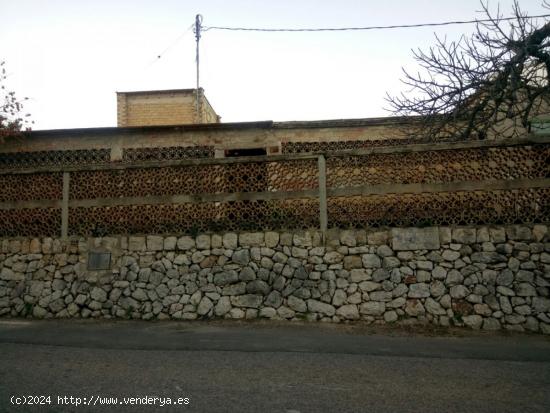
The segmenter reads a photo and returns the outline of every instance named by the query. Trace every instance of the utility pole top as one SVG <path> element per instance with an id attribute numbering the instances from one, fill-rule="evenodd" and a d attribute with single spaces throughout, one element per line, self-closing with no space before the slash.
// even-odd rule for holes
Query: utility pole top
<path id="1" fill-rule="evenodd" d="M 200 32 L 201 30 L 201 26 L 203 18 L 201 14 L 197 14 L 195 20 L 195 26 L 194 30 L 195 36 L 197 42 L 199 41 L 201 36 Z"/>
<path id="2" fill-rule="evenodd" d="M 201 14 L 197 14 L 195 20 L 195 25 L 194 30 L 196 41 L 196 115 L 197 123 L 201 123 L 200 102 L 200 98 L 199 67 L 199 43 L 201 36 L 201 26 L 203 18 Z"/>

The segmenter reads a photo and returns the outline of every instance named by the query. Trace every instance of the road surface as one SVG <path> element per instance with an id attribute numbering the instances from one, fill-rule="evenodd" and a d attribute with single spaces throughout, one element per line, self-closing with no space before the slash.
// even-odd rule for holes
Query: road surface
<path id="1" fill-rule="evenodd" d="M 38 321 L 5 319 L 0 321 L 0 412 L 274 412 L 291 413 L 324 412 L 550 412 L 550 338 L 541 336 L 492 334 L 466 334 L 437 337 L 363 327 L 317 324 L 210 322 L 157 322 Z"/>

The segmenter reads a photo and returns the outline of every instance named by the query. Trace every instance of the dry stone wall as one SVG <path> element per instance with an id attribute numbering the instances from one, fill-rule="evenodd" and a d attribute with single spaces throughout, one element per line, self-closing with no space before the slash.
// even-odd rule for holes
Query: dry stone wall
<path id="1" fill-rule="evenodd" d="M 550 334 L 550 241 L 547 225 L 514 226 L 501 227 L 453 228 L 410 228 L 379 231 L 329 231 L 324 242 L 320 233 L 315 231 L 296 233 L 279 232 L 206 234 L 195 236 L 137 236 L 69 239 L 5 239 L 1 241 L 0 266 L 0 315 L 16 317 L 67 318 L 197 319 L 206 318 L 312 320 L 339 322 L 362 320 L 369 323 L 431 323 L 444 326 L 455 325 L 487 330 L 509 329 Z M 91 270 L 93 254 L 100 254 L 107 270 Z"/>

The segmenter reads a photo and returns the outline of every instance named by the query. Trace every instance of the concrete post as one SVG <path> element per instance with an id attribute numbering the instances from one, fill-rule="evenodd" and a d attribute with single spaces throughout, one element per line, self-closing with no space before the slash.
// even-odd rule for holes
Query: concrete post
<path id="1" fill-rule="evenodd" d="M 320 155 L 318 158 L 319 192 L 319 208 L 320 214 L 319 219 L 320 227 L 323 237 L 323 242 L 325 241 L 328 223 L 327 202 L 326 177 L 326 161 L 324 156 Z"/>
<path id="2" fill-rule="evenodd" d="M 62 199 L 61 222 L 61 235 L 62 239 L 68 239 L 68 227 L 69 205 L 69 192 L 70 176 L 69 172 L 63 172 L 63 178 Z"/>

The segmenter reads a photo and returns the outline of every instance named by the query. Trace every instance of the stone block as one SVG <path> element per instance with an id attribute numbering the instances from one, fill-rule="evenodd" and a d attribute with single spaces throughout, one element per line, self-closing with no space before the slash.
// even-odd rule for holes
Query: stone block
<path id="1" fill-rule="evenodd" d="M 239 234 L 239 245 L 245 247 L 259 247 L 264 245 L 264 233 L 262 232 L 257 232 L 255 233 L 243 233 Z"/>
<path id="2" fill-rule="evenodd" d="M 335 315 L 335 309 L 332 305 L 315 300 L 311 299 L 310 299 L 308 300 L 307 301 L 307 305 L 309 312 L 316 313 L 320 313 L 330 317 L 334 315 Z"/>
<path id="3" fill-rule="evenodd" d="M 361 314 L 369 315 L 374 316 L 379 316 L 383 314 L 384 314 L 386 306 L 384 302 L 368 301 L 369 302 L 365 302 L 360 305 L 360 310 Z"/>
<path id="4" fill-rule="evenodd" d="M 308 231 L 307 231 L 303 233 L 297 233 L 293 235 L 293 245 L 300 247 L 310 247 L 313 245 L 313 241 L 312 234 Z"/>
<path id="5" fill-rule="evenodd" d="M 257 294 L 266 295 L 269 293 L 270 289 L 269 285 L 264 281 L 260 280 L 253 280 L 247 284 L 246 289 L 247 293 L 252 294 Z"/>
<path id="6" fill-rule="evenodd" d="M 367 268 L 380 268 L 381 266 L 381 261 L 379 257 L 375 254 L 366 254 L 362 255 L 362 262 L 364 267 Z"/>
<path id="7" fill-rule="evenodd" d="M 456 285 L 450 288 L 450 294 L 452 298 L 456 299 L 460 299 L 464 298 L 469 295 L 469 291 L 465 286 L 461 285 Z"/>
<path id="8" fill-rule="evenodd" d="M 392 246 L 394 251 L 421 250 L 423 249 L 430 250 L 440 249 L 439 229 L 435 227 L 431 227 L 429 228 L 395 228 L 391 230 L 392 240 Z"/>
<path id="9" fill-rule="evenodd" d="M 534 297 L 532 300 L 532 306 L 535 312 L 538 313 L 546 312 L 550 312 L 550 300 L 549 298 L 541 297 Z"/>
<path id="10" fill-rule="evenodd" d="M 387 244 L 389 239 L 389 235 L 388 231 L 376 231 L 378 232 L 374 232 L 367 234 L 367 240 L 369 245 L 380 245 Z"/>
<path id="11" fill-rule="evenodd" d="M 246 290 L 246 283 L 242 282 L 230 285 L 223 288 L 222 293 L 225 296 L 236 296 L 240 295 L 245 294 Z"/>
<path id="12" fill-rule="evenodd" d="M 483 324 L 482 326 L 483 330 L 494 331 L 502 329 L 500 323 L 497 319 L 493 318 L 486 318 L 483 320 Z"/>
<path id="13" fill-rule="evenodd" d="M 32 254 L 36 254 L 41 253 L 42 249 L 41 244 L 39 239 L 35 238 L 31 240 L 29 246 L 29 252 Z"/>
<path id="14" fill-rule="evenodd" d="M 275 232 L 266 232 L 265 235 L 265 243 L 266 247 L 271 248 L 272 248 L 276 247 L 279 243 L 279 233 Z"/>
<path id="15" fill-rule="evenodd" d="M 381 245 L 377 247 L 376 251 L 377 255 L 378 255 L 382 257 L 388 257 L 393 255 L 394 254 L 390 247 L 386 245 Z"/>
<path id="16" fill-rule="evenodd" d="M 247 294 L 246 295 L 242 295 L 231 297 L 231 304 L 236 307 L 255 308 L 259 308 L 261 305 L 263 300 L 263 296 L 259 295 Z"/>
<path id="17" fill-rule="evenodd" d="M 435 315 L 444 315 L 446 314 L 446 310 L 442 308 L 440 304 L 438 302 L 431 298 L 427 298 L 425 304 L 425 309 L 426 309 L 428 313 Z"/>
<path id="18" fill-rule="evenodd" d="M 337 315 L 345 319 L 352 320 L 356 320 L 360 318 L 358 309 L 356 304 L 348 304 L 342 306 L 336 310 L 336 315 Z"/>
<path id="19" fill-rule="evenodd" d="M 272 319 L 276 317 L 277 316 L 277 312 L 275 308 L 269 307 L 263 307 L 260 309 L 259 316 L 261 318 L 265 318 Z"/>
<path id="20" fill-rule="evenodd" d="M 467 315 L 469 316 L 464 316 L 463 319 L 464 324 L 468 326 L 473 329 L 480 329 L 482 325 L 483 321 L 483 318 L 479 315 Z"/>
<path id="21" fill-rule="evenodd" d="M 458 251 L 448 250 L 444 250 L 442 254 L 442 258 L 446 261 L 455 261 L 460 258 L 460 254 Z"/>
<path id="22" fill-rule="evenodd" d="M 307 305 L 305 301 L 297 297 L 293 296 L 289 296 L 287 300 L 287 305 L 294 311 L 303 313 L 307 311 Z"/>
<path id="23" fill-rule="evenodd" d="M 476 228 L 456 228 L 452 230 L 452 241 L 461 244 L 472 244 L 476 243 L 477 239 Z"/>
<path id="24" fill-rule="evenodd" d="M 346 246 L 350 247 L 354 247 L 358 244 L 357 243 L 354 231 L 350 230 L 344 230 L 340 232 L 340 244 Z"/>
<path id="25" fill-rule="evenodd" d="M 213 303 L 212 302 L 208 297 L 204 296 L 201 300 L 198 306 L 197 311 L 198 315 L 203 316 L 207 315 L 213 307 Z"/>
<path id="26" fill-rule="evenodd" d="M 22 273 L 17 273 L 10 269 L 6 267 L 3 267 L 0 273 L 0 278 L 1 280 L 10 281 L 19 281 L 24 280 L 24 274 Z"/>
<path id="27" fill-rule="evenodd" d="M 196 248 L 199 249 L 206 250 L 210 249 L 211 245 L 211 239 L 210 235 L 205 234 L 201 234 L 196 237 Z"/>
<path id="28" fill-rule="evenodd" d="M 424 315 L 426 311 L 425 308 L 420 300 L 416 299 L 410 299 L 406 301 L 405 312 L 410 316 L 415 317 L 420 315 Z"/>
<path id="29" fill-rule="evenodd" d="M 499 227 L 497 228 L 489 228 L 490 240 L 491 242 L 496 243 L 502 243 L 506 242 L 506 233 L 504 228 Z"/>
<path id="30" fill-rule="evenodd" d="M 387 256 L 383 258 L 383 267 L 387 269 L 391 269 L 399 267 L 401 263 L 399 259 L 393 256 Z"/>
<path id="31" fill-rule="evenodd" d="M 188 236 L 183 236 L 178 239 L 177 244 L 178 249 L 186 251 L 186 250 L 190 250 L 196 246 L 195 241 L 192 237 Z"/>
<path id="32" fill-rule="evenodd" d="M 164 246 L 164 242 L 163 237 L 159 236 L 149 235 L 151 236 L 147 236 L 146 240 L 147 250 L 152 251 L 162 251 Z"/>
<path id="33" fill-rule="evenodd" d="M 232 261 L 237 264 L 243 265 L 247 265 L 250 261 L 250 255 L 249 251 L 245 249 L 246 250 L 243 250 L 235 251 L 232 256 Z"/>
<path id="34" fill-rule="evenodd" d="M 331 251 L 326 253 L 323 258 L 325 263 L 329 264 L 333 264 L 341 262 L 343 258 L 343 255 L 335 251 Z"/>
<path id="35" fill-rule="evenodd" d="M 513 225 L 506 227 L 506 234 L 509 240 L 532 240 L 532 232 L 530 228 L 525 226 L 517 225 Z"/>
<path id="36" fill-rule="evenodd" d="M 386 323 L 392 323 L 397 321 L 398 320 L 398 316 L 396 312 L 392 310 L 384 313 L 384 319 Z"/>
<path id="37" fill-rule="evenodd" d="M 540 242 L 544 240 L 548 233 L 548 226 L 544 225 L 534 225 L 532 232 L 534 239 L 538 242 Z"/>
<path id="38" fill-rule="evenodd" d="M 430 287 L 428 284 L 424 283 L 415 283 L 417 284 L 412 284 L 409 286 L 409 290 L 408 295 L 410 298 L 425 298 L 430 296 Z"/>
<path id="39" fill-rule="evenodd" d="M 282 318 L 283 319 L 290 319 L 294 317 L 295 315 L 295 311 L 285 306 L 282 306 L 278 308 L 277 311 L 278 316 Z"/>
<path id="40" fill-rule="evenodd" d="M 222 243 L 224 248 L 232 250 L 236 249 L 238 246 L 238 235 L 234 233 L 225 233 L 222 238 Z"/>
<path id="41" fill-rule="evenodd" d="M 145 237 L 141 237 L 131 236 L 129 238 L 128 245 L 128 249 L 131 251 L 144 251 L 146 250 L 146 246 Z"/>
<path id="42" fill-rule="evenodd" d="M 442 245 L 451 243 L 452 238 L 451 235 L 451 229 L 447 227 L 439 227 L 439 232 L 440 242 Z"/>
<path id="43" fill-rule="evenodd" d="M 377 268 L 379 269 L 374 270 L 372 274 L 372 277 L 373 281 L 378 282 L 389 279 L 390 278 L 390 274 L 387 269 L 381 268 Z"/>
<path id="44" fill-rule="evenodd" d="M 176 249 L 177 241 L 177 237 L 171 236 L 170 237 L 166 237 L 164 240 L 163 247 L 164 250 L 174 250 Z"/>
<path id="45" fill-rule="evenodd" d="M 381 288 L 382 284 L 370 281 L 364 281 L 359 283 L 359 287 L 361 291 L 366 292 L 371 292 L 377 290 Z"/>
<path id="46" fill-rule="evenodd" d="M 274 290 L 269 293 L 266 298 L 265 301 L 264 305 L 267 306 L 271 307 L 276 309 L 277 308 L 281 306 L 283 300 L 281 295 L 279 291 Z"/>
<path id="47" fill-rule="evenodd" d="M 362 268 L 362 261 L 360 256 L 354 255 L 350 255 L 352 256 L 348 256 L 344 257 L 344 262 L 343 264 L 345 269 L 348 270 Z"/>

